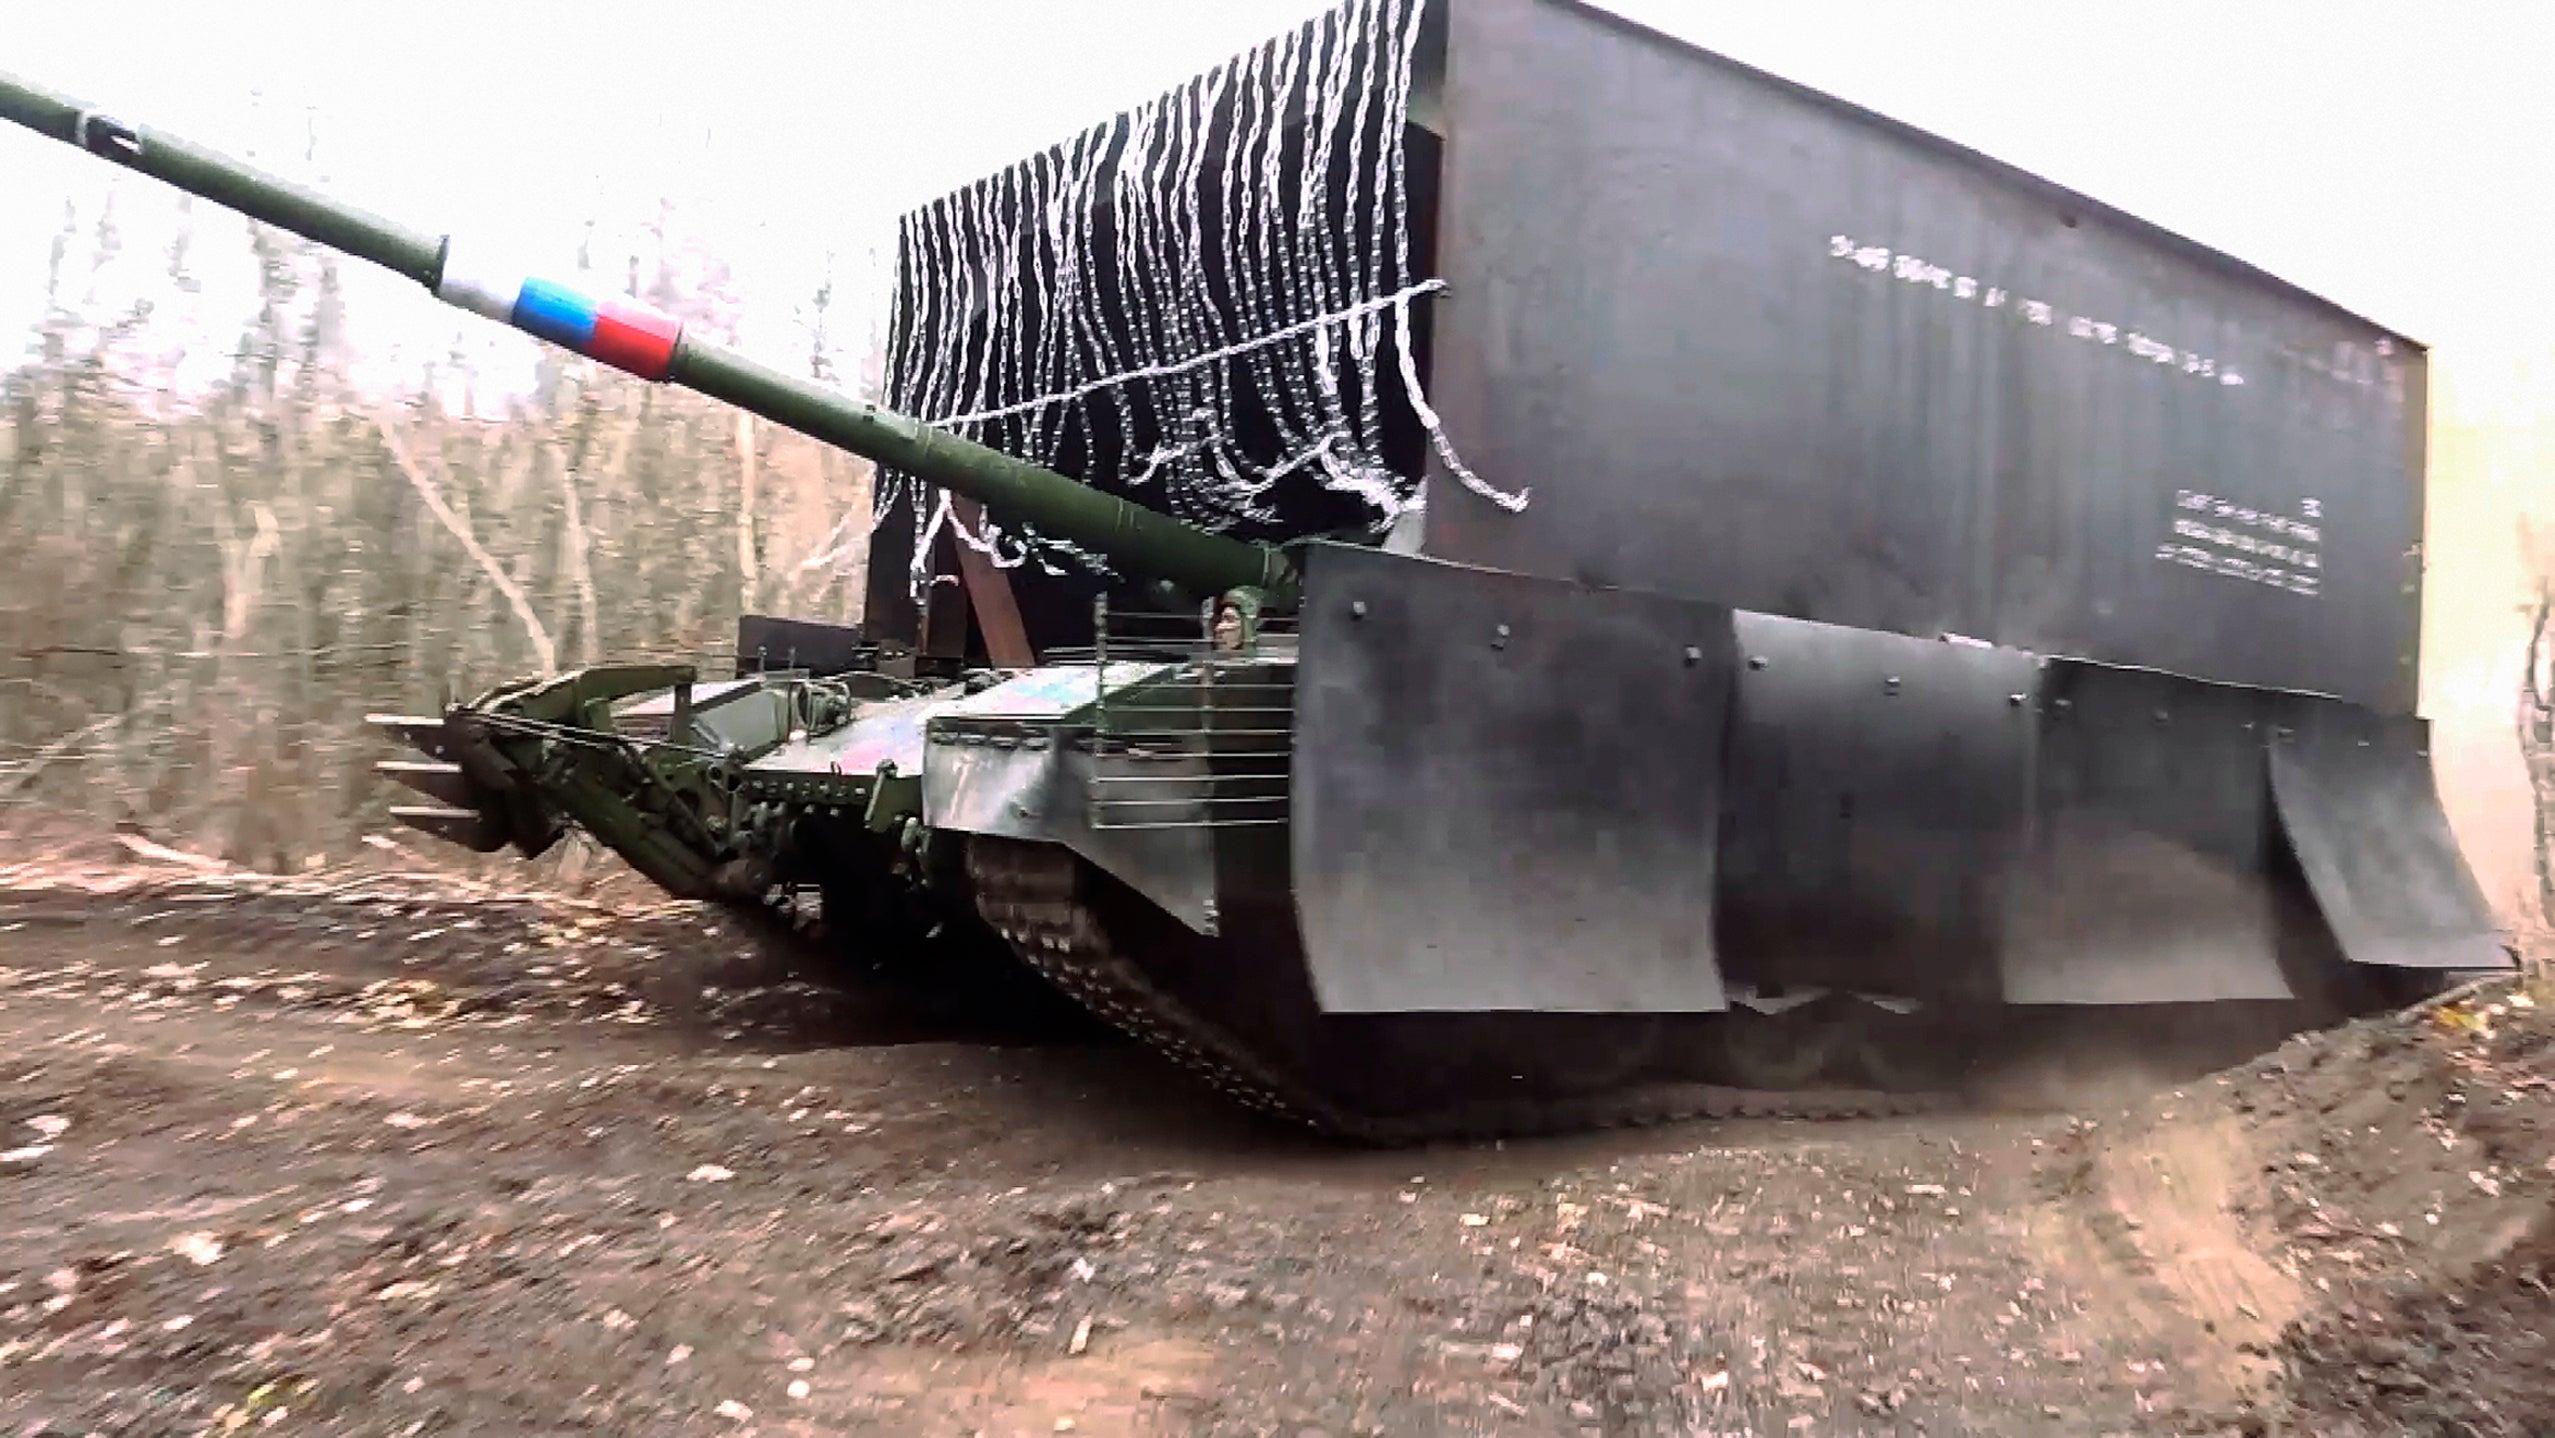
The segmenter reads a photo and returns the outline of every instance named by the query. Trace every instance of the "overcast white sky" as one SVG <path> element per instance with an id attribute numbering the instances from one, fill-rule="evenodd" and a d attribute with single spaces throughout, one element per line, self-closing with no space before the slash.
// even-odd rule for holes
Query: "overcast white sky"
<path id="1" fill-rule="evenodd" d="M 239 150 L 423 228 L 499 238 L 563 264 L 586 222 L 626 235 L 665 198 L 736 268 L 749 348 L 785 363 L 804 355 L 793 314 L 822 278 L 829 249 L 856 294 L 894 213 L 1117 109 L 1321 8 L 1321 0 L 837 0 L 833 3 L 511 0 L 264 0 L 215 6 L 181 0 L 0 0 L 0 66 L 212 145 Z M 2549 374 L 2520 364 L 2555 344 L 2555 7 L 2536 0 L 2406 5 L 2390 0 L 2154 0 L 2099 6 L 2016 0 L 1738 4 L 1714 0 L 1609 0 L 1611 9 L 1997 155 L 2239 255 L 2428 342 L 2503 401 Z M 0 137 L 0 334 L 24 333 L 66 197 L 90 214 L 110 185 L 138 248 L 160 245 L 174 208 L 154 186 L 15 131 Z M 470 335 L 474 344 L 527 345 L 436 309 L 423 293 L 387 282 L 356 293 L 362 338 Z M 238 247 L 205 224 L 206 320 L 240 304 Z"/>

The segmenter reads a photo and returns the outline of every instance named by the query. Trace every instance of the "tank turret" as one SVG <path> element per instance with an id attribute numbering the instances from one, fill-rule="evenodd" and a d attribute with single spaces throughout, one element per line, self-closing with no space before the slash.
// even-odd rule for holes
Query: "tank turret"
<path id="1" fill-rule="evenodd" d="M 1243 587 L 1281 596 L 1291 585 L 1290 563 L 1277 548 L 1209 533 L 1057 473 L 756 361 L 687 333 L 679 320 L 629 298 L 594 298 L 566 285 L 507 269 L 480 256 L 468 243 L 392 222 L 203 147 L 102 112 L 0 70 L 0 117 L 172 186 L 415 280 L 441 300 L 649 381 L 692 389 L 974 501 L 1001 520 L 1026 524 L 1093 550 L 1130 571 L 1205 596 Z"/>

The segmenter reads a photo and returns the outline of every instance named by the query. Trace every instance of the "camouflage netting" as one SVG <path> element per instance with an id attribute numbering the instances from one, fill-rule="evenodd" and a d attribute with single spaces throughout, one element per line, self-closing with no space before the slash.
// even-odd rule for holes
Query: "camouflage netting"
<path id="1" fill-rule="evenodd" d="M 1130 112 L 907 215 L 901 231 L 899 293 L 888 362 L 888 405 L 1215 530 L 1268 537 L 1318 530 L 1379 532 L 1416 501 L 1427 450 L 1473 485 L 1422 394 L 1426 318 L 1413 309 L 1440 286 L 1413 262 L 1413 177 L 1434 169 L 1412 146 L 1434 142 L 1409 126 L 1422 0 L 1352 0 Z M 1034 559 L 1048 572 L 1109 572 L 1098 558 L 1030 531 L 958 523 L 947 498 L 890 473 L 878 489 L 877 523 L 911 525 L 918 587 L 942 527 L 1009 567 Z"/>

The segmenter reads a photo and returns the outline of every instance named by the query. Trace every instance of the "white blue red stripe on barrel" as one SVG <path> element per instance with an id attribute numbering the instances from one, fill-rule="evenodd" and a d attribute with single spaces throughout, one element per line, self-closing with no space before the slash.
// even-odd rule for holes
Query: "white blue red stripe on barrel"
<path id="1" fill-rule="evenodd" d="M 621 299 L 595 300 L 565 286 L 512 273 L 476 270 L 455 244 L 447 243 L 435 292 L 442 300 L 649 380 L 667 379 L 682 328 L 680 320 L 641 304 Z"/>

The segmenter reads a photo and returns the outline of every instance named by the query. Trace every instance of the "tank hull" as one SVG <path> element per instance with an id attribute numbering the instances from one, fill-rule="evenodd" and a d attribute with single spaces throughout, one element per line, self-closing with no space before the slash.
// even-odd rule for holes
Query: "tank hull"
<path id="1" fill-rule="evenodd" d="M 999 886 L 977 899 L 1023 954 L 1087 1003 L 1248 1103 L 1351 1136 L 1404 1138 L 1509 1132 L 1705 1112 L 1879 1112 L 1993 1082 L 2033 1055 L 2187 1076 L 2318 1024 L 2400 1003 L 2511 963 L 2431 792 L 2422 729 L 2337 699 L 1860 631 L 1340 546 L 1304 555 L 1305 602 L 1294 662 L 1287 825 L 1205 826 L 1191 877 L 1219 922 L 1205 933 L 1055 842 L 1042 862 L 997 839 L 1011 867 L 1047 865 L 1027 909 Z"/>
<path id="2" fill-rule="evenodd" d="M 987 929 L 1066 996 L 1256 1108 L 1348 1137 L 1400 1142 L 1732 1111 L 1874 1113 L 1940 1097 L 1976 1058 L 2133 1015 L 2264 1039 L 2512 965 L 2437 809 L 2419 727 L 2341 700 L 1833 626 L 1346 545 L 1304 546 L 1299 624 L 1227 646 L 1194 618 L 1106 623 L 1091 661 L 859 699 L 807 733 L 786 717 L 829 711 L 796 689 L 843 681 L 771 674 L 634 696 L 650 672 L 559 680 L 463 706 L 429 735 L 468 782 L 513 775 L 514 789 L 474 789 L 465 810 L 543 844 L 566 822 L 659 846 L 631 853 L 677 891 L 750 903 L 800 886 L 821 889 L 848 946 L 925 968 Z M 710 784 L 678 762 L 627 757 L 671 737 L 693 750 L 754 746 L 706 761 Z"/>

